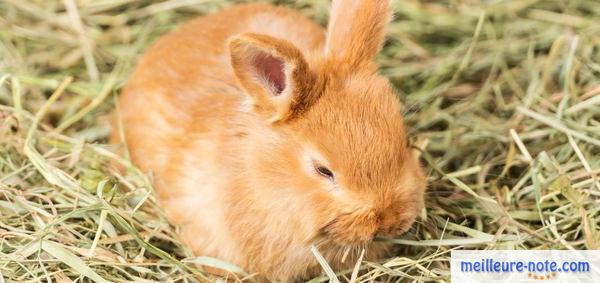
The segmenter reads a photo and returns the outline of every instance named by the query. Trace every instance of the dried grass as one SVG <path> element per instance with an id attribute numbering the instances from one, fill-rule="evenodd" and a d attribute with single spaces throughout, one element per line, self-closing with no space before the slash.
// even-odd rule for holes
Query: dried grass
<path id="1" fill-rule="evenodd" d="M 360 264 L 360 270 L 336 271 L 340 282 L 449 281 L 449 250 L 464 248 L 491 249 L 600 249 L 600 2 L 581 0 L 531 0 L 489 1 L 467 0 L 429 2 L 412 0 L 394 2 L 396 17 L 390 29 L 390 39 L 379 59 L 383 71 L 395 84 L 406 106 L 406 116 L 416 145 L 427 146 L 422 154 L 429 178 L 427 205 L 413 231 L 398 239 L 380 239 L 397 243 L 398 257 Z M 195 281 L 218 280 L 195 269 L 192 263 L 203 263 L 237 271 L 236 267 L 211 258 L 194 256 L 181 244 L 159 210 L 148 178 L 114 153 L 107 143 L 109 113 L 114 109 L 116 96 L 140 55 L 153 40 L 188 19 L 231 5 L 236 1 L 200 0 L 171 0 L 162 2 L 119 0 L 67 0 L 61 1 L 7 0 L 0 2 L 0 275 L 0 282 L 118 282 Z M 326 0 L 275 1 L 301 10 L 305 14 L 324 24 L 329 4 Z M 326 281 L 335 276 L 330 271 L 312 282 Z M 115 162 L 127 167 L 125 175 L 114 169 Z M 232 278 L 241 281 L 247 274 L 240 272 Z"/>

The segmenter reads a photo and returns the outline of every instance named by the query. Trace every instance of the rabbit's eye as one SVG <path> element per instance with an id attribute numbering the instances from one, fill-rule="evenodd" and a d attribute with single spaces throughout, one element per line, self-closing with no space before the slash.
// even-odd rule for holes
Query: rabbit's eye
<path id="1" fill-rule="evenodd" d="M 322 176 L 329 179 L 330 181 L 334 181 L 334 176 L 333 172 L 329 169 L 323 166 L 316 165 L 315 168 L 316 172 Z"/>

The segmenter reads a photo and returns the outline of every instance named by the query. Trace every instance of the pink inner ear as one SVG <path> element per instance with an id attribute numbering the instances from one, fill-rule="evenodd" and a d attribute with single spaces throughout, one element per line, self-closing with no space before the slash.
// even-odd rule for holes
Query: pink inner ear
<path id="1" fill-rule="evenodd" d="M 271 86 L 275 87 L 275 95 L 278 95 L 282 93 L 286 86 L 285 77 L 284 62 L 280 59 L 267 53 L 260 52 L 254 56 L 253 64 L 257 71 L 259 76 L 265 80 Z"/>

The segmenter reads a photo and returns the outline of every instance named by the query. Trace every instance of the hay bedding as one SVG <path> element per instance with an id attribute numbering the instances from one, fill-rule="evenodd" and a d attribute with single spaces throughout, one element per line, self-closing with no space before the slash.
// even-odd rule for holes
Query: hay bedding
<path id="1" fill-rule="evenodd" d="M 426 146 L 422 156 L 430 177 L 426 208 L 411 233 L 393 240 L 401 250 L 398 257 L 363 263 L 355 282 L 449 281 L 449 250 L 461 248 L 496 249 L 600 249 L 600 20 L 600 2 L 580 0 L 564 1 L 555 0 L 495 1 L 459 0 L 455 1 L 394 1 L 396 16 L 389 30 L 389 40 L 379 58 L 383 73 L 393 81 L 406 106 L 405 113 L 415 145 Z M 168 225 L 157 206 L 151 187 L 151 179 L 117 156 L 113 146 L 106 145 L 109 128 L 109 114 L 115 107 L 115 98 L 139 56 L 153 40 L 188 19 L 231 5 L 238 1 L 197 0 L 145 1 L 111 0 L 52 1 L 4 0 L 0 4 L 0 282 L 136 282 L 217 280 L 192 267 L 194 261 L 237 271 L 236 267 L 211 258 L 193 256 L 178 242 L 174 228 Z M 275 1 L 296 8 L 323 24 L 327 18 L 328 0 Z M 341 282 L 351 280 L 352 270 L 337 271 Z M 123 175 L 113 167 L 120 163 L 128 169 Z M 326 273 L 313 282 L 330 280 Z M 247 274 L 241 272 L 234 278 L 242 280 Z"/>

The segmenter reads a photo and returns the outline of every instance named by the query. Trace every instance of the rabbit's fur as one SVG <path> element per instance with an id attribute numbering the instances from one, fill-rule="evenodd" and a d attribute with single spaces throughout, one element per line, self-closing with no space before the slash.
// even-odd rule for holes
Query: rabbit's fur
<path id="1" fill-rule="evenodd" d="M 367 260 L 384 256 L 388 246 L 372 240 L 376 235 L 391 236 L 399 235 L 410 227 L 423 204 L 425 180 L 417 157 L 409 148 L 401 114 L 401 106 L 387 79 L 377 74 L 374 58 L 384 42 L 385 30 L 391 15 L 388 0 L 349 0 L 333 2 L 328 32 L 295 11 L 268 5 L 242 5 L 196 19 L 163 37 L 145 54 L 123 92 L 112 138 L 114 144 L 124 140 L 135 164 L 153 175 L 160 202 L 172 223 L 181 227 L 181 237 L 197 255 L 211 256 L 234 263 L 266 280 L 287 281 L 300 280 L 320 273 L 321 269 L 310 249 L 314 244 L 334 268 L 349 268 L 355 265 L 360 250 L 365 247 Z M 119 136 L 117 128 L 122 122 L 125 137 Z M 342 256 L 348 247 L 352 250 L 342 263 Z"/>

